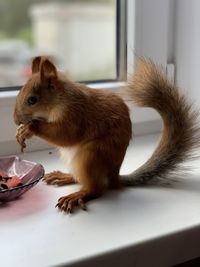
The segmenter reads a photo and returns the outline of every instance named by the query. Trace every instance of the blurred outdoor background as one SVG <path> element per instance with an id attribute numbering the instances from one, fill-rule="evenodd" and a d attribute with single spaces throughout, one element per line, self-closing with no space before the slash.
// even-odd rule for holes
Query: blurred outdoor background
<path id="1" fill-rule="evenodd" d="M 82 81 L 112 79 L 116 79 L 116 0 L 62 0 L 58 1 L 42 0 L 0 0 L 0 87 L 15 86 L 22 85 L 31 74 L 31 67 L 30 69 L 31 58 L 37 55 L 46 55 L 51 57 L 60 70 L 64 71 L 71 79 Z"/>

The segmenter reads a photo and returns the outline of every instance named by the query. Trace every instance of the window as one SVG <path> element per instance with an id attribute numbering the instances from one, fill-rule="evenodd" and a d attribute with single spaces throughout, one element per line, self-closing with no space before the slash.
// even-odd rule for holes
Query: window
<path id="1" fill-rule="evenodd" d="M 57 1 L 45 0 L 20 0 L 16 1 L 8 0 L 1 0 L 0 5 L 0 87 L 8 90 L 16 86 L 22 85 L 31 74 L 30 62 L 32 57 L 39 55 L 46 55 L 51 57 L 59 69 L 63 71 L 74 80 L 83 81 L 102 81 L 122 79 L 123 77 L 126 56 L 125 35 L 125 17 L 123 13 L 125 10 L 125 1 L 107 0 L 61 0 Z"/>
<path id="2" fill-rule="evenodd" d="M 0 58 L 0 120 L 2 130 L 0 136 L 1 155 L 19 153 L 19 147 L 15 139 L 16 126 L 13 121 L 13 113 L 16 96 L 20 87 L 30 74 L 30 58 L 39 53 L 43 54 L 46 53 L 52 57 L 58 67 L 63 70 L 73 79 L 89 83 L 94 82 L 88 86 L 117 91 L 122 84 L 126 81 L 126 73 L 131 74 L 134 68 L 134 59 L 135 55 L 148 56 L 164 65 L 167 63 L 168 44 L 167 46 L 168 34 L 168 5 L 169 1 L 151 0 L 63 0 L 20 0 L 16 1 L 8 0 L 0 0 L 0 49 L 2 52 Z M 159 120 L 157 113 L 151 110 L 139 109 L 134 108 L 133 117 L 133 123 L 142 125 L 135 127 L 137 133 L 146 133 L 159 130 L 159 126 L 155 126 L 154 122 Z M 35 150 L 44 148 L 49 146 L 48 144 L 44 145 L 40 140 L 32 139 L 28 146 L 30 150 Z M 68 49 L 65 53 L 61 48 L 67 35 L 73 37 L 65 44 Z M 99 29 L 101 23 L 96 20 L 102 16 L 104 18 L 102 22 L 104 26 L 105 31 Z M 59 49 L 52 49 L 54 42 L 59 45 Z M 82 32 L 78 33 L 75 29 L 80 26 Z M 69 10 L 64 7 L 71 7 L 70 14 L 66 15 Z M 76 61 L 76 66 L 73 68 L 69 66 Z M 85 44 L 89 44 L 89 48 L 85 46 L 86 51 L 82 49 Z M 64 27 L 65 23 L 70 23 L 70 27 Z M 40 29 L 46 29 L 46 23 L 50 29 L 45 31 Z M 78 13 L 78 19 L 75 20 L 74 14 Z M 106 23 L 110 23 L 109 29 L 105 27 Z M 81 72 L 76 72 L 81 65 Z M 45 37 L 47 41 L 39 42 Z M 99 46 L 97 50 L 95 45 L 97 42 Z M 17 15 L 20 8 L 21 16 Z M 92 20 L 97 21 L 90 25 Z M 82 8 L 76 9 L 80 4 Z M 72 6 L 77 7 L 72 10 Z M 65 30 L 59 32 L 61 28 Z M 76 41 L 76 45 L 71 41 Z M 108 20 L 108 14 L 111 18 Z M 108 56 L 108 50 L 111 51 Z M 73 49 L 77 50 L 72 53 Z M 98 67 L 98 71 L 94 68 Z M 66 17 L 69 18 L 66 22 Z M 144 125 L 143 122 L 148 123 Z"/>

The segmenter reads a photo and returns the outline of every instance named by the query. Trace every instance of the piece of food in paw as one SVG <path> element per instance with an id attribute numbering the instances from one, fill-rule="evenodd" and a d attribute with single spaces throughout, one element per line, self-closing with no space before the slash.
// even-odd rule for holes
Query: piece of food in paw
<path id="1" fill-rule="evenodd" d="M 24 124 L 20 124 L 17 128 L 16 135 L 17 142 L 19 143 L 21 147 L 21 151 L 22 153 L 24 152 L 24 148 L 26 148 L 25 138 L 23 138 L 23 134 Z"/>
<path id="2" fill-rule="evenodd" d="M 19 140 L 18 138 L 18 143 L 19 143 L 21 147 L 21 151 L 23 154 L 25 147 L 26 149 L 26 146 L 25 139 L 20 138 Z"/>

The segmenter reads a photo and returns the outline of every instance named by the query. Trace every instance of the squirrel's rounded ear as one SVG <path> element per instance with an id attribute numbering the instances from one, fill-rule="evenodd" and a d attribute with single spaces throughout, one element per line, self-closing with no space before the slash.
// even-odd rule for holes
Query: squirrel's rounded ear
<path id="1" fill-rule="evenodd" d="M 40 76 L 42 81 L 46 81 L 44 80 L 51 78 L 49 77 L 53 78 L 57 78 L 57 71 L 55 66 L 49 59 L 45 59 L 41 64 L 40 69 Z"/>
<path id="2" fill-rule="evenodd" d="M 34 57 L 32 61 L 32 73 L 36 73 L 39 72 L 41 60 L 41 56 L 36 56 L 38 57 Z"/>

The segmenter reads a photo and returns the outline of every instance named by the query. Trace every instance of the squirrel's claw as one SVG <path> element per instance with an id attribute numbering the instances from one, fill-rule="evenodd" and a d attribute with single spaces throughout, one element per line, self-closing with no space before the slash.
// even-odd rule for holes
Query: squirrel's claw
<path id="1" fill-rule="evenodd" d="M 79 206 L 81 209 L 86 210 L 87 210 L 86 203 L 86 196 L 87 198 L 89 197 L 87 193 L 83 191 L 78 191 L 80 192 L 73 193 L 67 196 L 61 197 L 58 201 L 58 202 L 55 207 L 57 207 L 62 211 L 69 213 L 72 213 L 75 207 Z"/>

